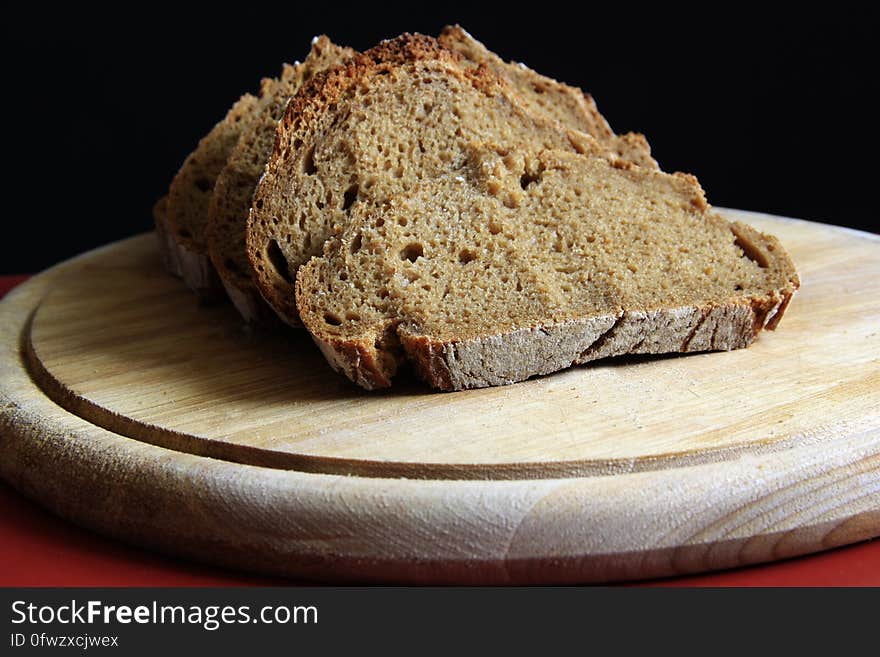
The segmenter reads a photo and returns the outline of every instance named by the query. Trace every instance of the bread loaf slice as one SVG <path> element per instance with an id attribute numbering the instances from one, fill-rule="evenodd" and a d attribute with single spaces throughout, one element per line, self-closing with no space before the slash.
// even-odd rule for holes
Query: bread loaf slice
<path id="1" fill-rule="evenodd" d="M 275 317 L 262 300 L 250 274 L 250 268 L 245 249 L 247 219 L 254 190 L 274 146 L 276 128 L 289 99 L 298 92 L 301 86 L 319 72 L 341 63 L 353 55 L 355 51 L 333 44 L 328 37 L 322 35 L 313 40 L 310 52 L 304 62 L 285 66 L 279 79 L 264 87 L 264 99 L 251 121 L 245 127 L 216 180 L 208 209 L 208 220 L 206 232 L 209 255 L 226 291 L 238 310 L 246 320 L 262 324 Z"/>
<path id="2" fill-rule="evenodd" d="M 275 148 L 255 193 L 247 230 L 247 250 L 255 280 L 264 299 L 290 325 L 299 325 L 293 285 L 298 268 L 313 256 L 321 254 L 325 240 L 344 229 L 358 203 L 383 201 L 415 187 L 422 180 L 464 168 L 470 142 L 499 142 L 517 150 L 558 149 L 575 151 L 592 138 L 580 132 L 564 129 L 556 120 L 529 111 L 511 86 L 484 66 L 463 65 L 459 56 L 439 44 L 435 39 L 419 35 L 404 35 L 353 58 L 347 64 L 315 77 L 289 104 L 277 131 Z"/>
<path id="3" fill-rule="evenodd" d="M 259 103 L 258 97 L 246 93 L 233 105 L 224 118 L 203 137 L 196 148 L 186 159 L 170 185 L 166 206 L 165 230 L 169 240 L 169 248 L 175 252 L 166 260 L 177 263 L 180 274 L 191 289 L 204 298 L 212 298 L 222 294 L 222 287 L 208 257 L 205 232 L 209 203 L 216 179 L 225 164 L 243 129 L 247 125 Z"/>
<path id="4" fill-rule="evenodd" d="M 658 168 L 645 136 L 635 133 L 629 133 L 619 136 L 614 133 L 606 119 L 601 115 L 592 96 L 581 90 L 540 74 L 521 63 L 506 62 L 461 27 L 455 25 L 445 27 L 438 38 L 441 44 L 459 54 L 467 61 L 477 65 L 485 65 L 517 90 L 526 107 L 537 113 L 548 115 L 567 127 L 585 132 L 623 158 L 637 165 Z"/>
<path id="5" fill-rule="evenodd" d="M 422 182 L 408 192 L 376 204 L 357 204 L 343 233 L 326 244 L 324 254 L 298 270 L 296 296 L 300 317 L 331 364 L 366 389 L 388 387 L 400 365 L 407 360 L 430 386 L 450 390 L 507 384 L 608 356 L 736 349 L 750 345 L 762 328 L 775 328 L 799 283 L 793 263 L 777 240 L 743 224 L 727 222 L 711 210 L 696 179 L 686 174 L 671 175 L 622 162 L 594 143 L 575 153 L 555 150 L 531 151 L 519 146 L 474 145 L 463 169 Z"/>

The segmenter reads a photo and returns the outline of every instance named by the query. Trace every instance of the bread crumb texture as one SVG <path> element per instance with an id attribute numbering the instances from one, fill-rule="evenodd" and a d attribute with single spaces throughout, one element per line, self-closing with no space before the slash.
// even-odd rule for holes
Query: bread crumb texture
<path id="1" fill-rule="evenodd" d="M 353 209 L 360 202 L 382 201 L 413 188 L 420 181 L 463 169 L 471 143 L 495 142 L 520 150 L 555 149 L 578 151 L 597 143 L 591 135 L 568 129 L 553 118 L 526 110 L 514 89 L 484 66 L 463 65 L 461 58 L 430 37 L 407 35 L 380 45 L 342 66 L 315 77 L 290 103 L 277 131 L 275 148 L 254 195 L 247 231 L 248 256 L 262 295 L 288 324 L 299 324 L 293 296 L 293 282 L 297 269 L 311 257 L 321 254 L 324 242 L 344 228 Z"/>
<path id="2" fill-rule="evenodd" d="M 261 294 L 288 324 L 304 323 L 333 366 L 367 389 L 387 386 L 405 361 L 431 385 L 445 390 L 510 383 L 598 358 L 622 354 L 731 349 L 747 346 L 764 326 L 774 328 L 799 282 L 792 263 L 776 240 L 741 224 L 730 224 L 712 212 L 695 177 L 662 173 L 653 162 L 625 157 L 600 124 L 591 134 L 528 105 L 509 78 L 419 35 L 403 35 L 316 76 L 289 103 L 277 130 L 275 146 L 255 193 L 247 228 L 247 255 Z M 635 151 L 645 141 L 638 136 L 628 136 Z"/>
<path id="3" fill-rule="evenodd" d="M 466 166 L 458 173 L 423 182 L 415 190 L 380 204 L 359 206 L 347 229 L 299 272 L 297 297 L 304 324 L 351 377 L 368 388 L 388 385 L 398 366 L 409 357 L 423 377 L 441 389 L 508 383 L 594 359 L 624 353 L 657 353 L 745 347 L 798 286 L 795 270 L 776 240 L 740 224 L 731 224 L 710 211 L 695 178 L 635 168 L 618 168 L 601 150 L 589 155 L 554 150 L 531 154 L 483 144 L 472 149 Z"/>

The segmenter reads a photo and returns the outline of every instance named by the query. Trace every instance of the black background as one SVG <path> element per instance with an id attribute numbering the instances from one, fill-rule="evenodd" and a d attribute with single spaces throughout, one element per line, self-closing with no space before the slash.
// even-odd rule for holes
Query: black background
<path id="1" fill-rule="evenodd" d="M 880 26 L 876 9 L 846 10 L 833 5 L 817 10 L 786 10 L 732 3 L 733 9 L 673 7 L 667 3 L 646 12 L 633 3 L 592 4 L 358 4 L 321 2 L 235 5 L 119 5 L 119 10 L 29 8 L 26 15 L 4 20 L 5 107 L 7 136 L 5 188 L 8 198 L 0 273 L 34 272 L 83 250 L 151 228 L 150 206 L 165 190 L 181 161 L 241 93 L 255 90 L 261 77 L 278 74 L 281 62 L 305 57 L 312 35 L 324 32 L 336 41 L 361 49 L 406 30 L 436 34 L 445 23 L 459 22 L 503 57 L 523 61 L 540 72 L 588 89 L 615 130 L 645 132 L 663 169 L 696 173 L 714 205 L 763 211 L 877 231 L 876 36 Z"/>

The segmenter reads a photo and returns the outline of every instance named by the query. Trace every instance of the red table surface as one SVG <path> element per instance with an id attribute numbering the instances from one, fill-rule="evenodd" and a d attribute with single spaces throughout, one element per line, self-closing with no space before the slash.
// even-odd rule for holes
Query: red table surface
<path id="1" fill-rule="evenodd" d="M 24 497 L 5 483 L 0 482 L 0 586 L 265 586 L 314 584 L 309 582 L 253 575 L 164 556 L 94 534 L 50 513 Z M 684 576 L 647 582 L 652 585 L 669 586 L 880 586 L 880 538 L 816 554 L 773 563 L 712 573 Z M 0 276 L 0 298 L 27 276 Z"/>

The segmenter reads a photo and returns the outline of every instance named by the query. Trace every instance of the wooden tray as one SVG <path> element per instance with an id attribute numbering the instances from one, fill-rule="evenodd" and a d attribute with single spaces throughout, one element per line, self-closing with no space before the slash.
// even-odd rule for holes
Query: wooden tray
<path id="1" fill-rule="evenodd" d="M 507 387 L 442 394 L 412 382 L 387 393 L 365 393 L 329 370 L 305 333 L 294 331 L 272 336 L 246 330 L 230 306 L 199 306 L 181 283 L 162 272 L 152 234 L 140 236 L 79 256 L 32 279 L 0 302 L 0 473 L 11 484 L 61 515 L 106 534 L 170 553 L 261 572 L 334 580 L 467 583 L 542 583 L 610 581 L 716 569 L 789 557 L 880 535 L 880 238 L 863 233 L 796 220 L 724 211 L 779 236 L 797 263 L 803 284 L 776 333 L 765 333 L 746 351 L 671 357 L 610 360 Z"/>

